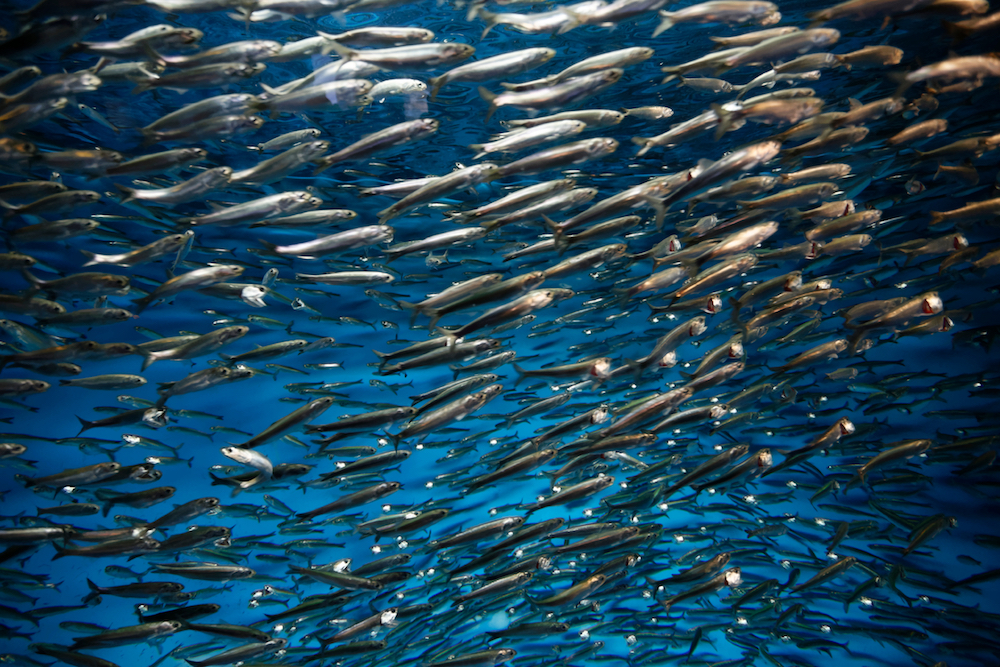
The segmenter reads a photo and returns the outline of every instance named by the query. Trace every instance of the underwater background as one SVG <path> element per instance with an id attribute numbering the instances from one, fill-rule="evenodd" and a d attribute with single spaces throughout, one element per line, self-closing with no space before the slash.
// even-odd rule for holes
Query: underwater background
<path id="1" fill-rule="evenodd" d="M 4 206 L 2 419 L 2 664 L 197 664 L 584 664 L 998 665 L 997 349 L 997 206 L 963 217 L 933 215 L 998 198 L 998 69 L 906 80 L 906 74 L 948 58 L 989 54 L 998 39 L 986 2 L 878 2 L 824 17 L 820 2 L 788 2 L 730 21 L 680 13 L 689 3 L 614 3 L 622 11 L 597 21 L 611 3 L 577 3 L 546 23 L 522 16 L 558 10 L 547 3 L 83 2 L 5 3 L 2 73 L 38 67 L 2 86 L 0 196 Z M 356 99 L 339 88 L 289 112 L 278 105 L 288 84 L 319 70 L 332 82 L 370 49 L 396 48 L 401 36 L 367 44 L 363 32 L 290 59 L 259 55 L 249 71 L 156 81 L 188 70 L 170 60 L 245 39 L 280 43 L 385 26 L 430 30 L 433 44 L 467 44 L 476 49 L 442 65 L 383 58 L 355 76 L 382 85 Z M 628 246 L 531 285 L 552 292 L 544 308 L 495 313 L 529 288 L 441 315 L 444 330 L 469 325 L 458 344 L 493 338 L 487 351 L 395 370 L 379 357 L 442 336 L 415 305 L 455 284 L 494 273 L 513 279 L 612 243 Z M 258 148 L 270 140 L 313 127 L 328 156 L 375 132 L 421 118 L 438 121 L 432 133 L 321 169 L 312 159 L 167 204 L 126 198 L 127 189 L 166 188 L 221 166 L 239 173 L 294 147 Z M 451 187 L 396 215 L 383 213 L 400 198 L 367 189 L 490 163 L 504 165 L 562 143 L 609 138 L 603 154 L 512 169 Z M 833 40 L 730 66 L 684 69 L 688 84 L 662 71 L 719 51 L 714 40 L 783 27 L 839 31 Z M 553 76 L 587 57 L 644 46 L 609 86 L 559 98 L 496 98 L 503 85 Z M 886 99 L 898 101 L 842 125 L 834 115 L 811 133 L 781 135 L 800 121 L 763 123 L 746 99 L 808 87 L 827 115 Z M 477 157 L 478 146 L 526 119 L 590 108 L 614 111 L 552 142 Z M 563 205 L 497 224 L 462 214 L 525 187 L 566 178 L 589 190 Z M 214 211 L 290 191 L 318 198 L 301 208 L 353 210 L 317 224 L 280 225 L 287 211 L 254 212 L 232 225 L 197 220 Z M 140 131 L 164 116 L 204 99 L 241 93 L 260 97 L 229 116 L 259 118 L 238 126 L 182 121 L 173 139 Z M 374 425 L 309 434 L 304 425 L 428 402 L 412 398 L 473 375 L 478 378 L 425 411 Z M 571 243 L 554 226 L 623 191 L 675 173 L 668 189 L 645 192 L 574 227 L 575 234 L 622 215 L 639 217 Z M 529 68 L 443 82 L 434 98 L 432 77 L 491 56 L 540 47 L 555 51 Z M 663 199 L 739 150 L 777 140 L 784 152 L 723 175 L 663 206 Z M 243 326 L 228 343 L 175 359 L 150 357 L 149 342 Z M 828 164 L 848 165 L 820 194 L 760 206 L 746 202 L 806 184 L 781 176 Z M 201 37 L 103 55 L 100 46 L 155 24 L 196 29 Z M 392 237 L 313 256 L 292 245 L 378 223 L 392 226 Z M 220 286 L 196 286 L 137 303 L 172 277 L 213 264 L 243 269 Z M 194 230 L 150 262 L 87 265 L 88 253 L 115 255 Z M 131 313 L 104 323 L 60 324 L 44 297 L 68 310 L 123 308 Z M 173 167 L 114 171 L 134 157 L 183 148 L 204 149 Z M 100 82 L 81 90 L 27 89 L 41 77 L 91 69 Z M 638 404 L 700 381 L 692 396 L 638 420 L 621 422 Z M 215 368 L 237 380 L 174 396 L 163 385 Z M 94 201 L 35 204 L 60 188 L 4 186 L 47 180 L 95 194 Z M 469 227 L 486 233 L 407 254 L 395 245 Z M 110 373 L 143 377 L 142 386 L 96 390 L 73 382 Z M 210 512 L 148 527 L 180 504 L 217 497 Z M 221 450 L 249 442 L 271 467 L 262 474 Z M 839 55 L 776 73 L 743 91 L 738 87 L 807 52 Z M 132 476 L 44 477 L 112 461 Z M 842 58 L 874 45 L 903 50 L 894 64 Z M 633 367 L 673 330 L 676 360 Z M 735 256 L 745 263 L 703 287 L 673 292 Z M 483 398 L 470 409 L 415 426 L 421 417 L 472 394 Z M 946 120 L 934 136 L 890 142 L 901 130 L 927 120 Z M 298 276 L 348 271 L 389 273 L 339 285 Z M 851 126 L 868 130 L 804 152 L 793 148 Z M 87 271 L 129 277 L 129 289 L 100 278 L 41 284 Z M 843 228 L 816 230 L 854 210 L 882 212 Z M 698 117 L 695 130 L 648 146 L 642 141 Z M 750 227 L 764 232 L 731 252 L 717 244 Z M 554 377 L 519 373 L 609 358 Z M 674 281 L 650 290 L 628 289 L 667 268 Z M 253 570 L 183 572 L 177 563 L 210 563 Z M 117 351 L 58 347 L 87 341 L 129 344 Z M 269 426 L 309 404 L 314 412 L 283 429 Z M 62 219 L 86 222 L 25 234 L 29 226 Z M 657 35 L 659 9 L 677 13 L 676 24 Z M 513 521 L 445 542 L 465 530 L 505 517 Z M 759 190 L 710 191 L 757 177 Z M 256 347 L 302 340 L 269 358 Z M 845 344 L 805 359 L 795 356 L 839 339 Z M 370 492 L 324 513 L 314 511 L 356 492 Z M 576 498 L 531 505 L 569 487 Z M 671 406 L 696 413 L 663 425 Z M 45 537 L 16 530 L 71 525 Z M 164 620 L 123 637 L 103 633 Z M 557 186 L 517 209 L 557 197 Z M 522 418 L 518 411 L 565 393 Z M 103 555 L 74 551 L 105 544 Z M 516 251 L 556 238 L 528 255 Z M 111 67 L 147 62 L 122 74 Z"/>

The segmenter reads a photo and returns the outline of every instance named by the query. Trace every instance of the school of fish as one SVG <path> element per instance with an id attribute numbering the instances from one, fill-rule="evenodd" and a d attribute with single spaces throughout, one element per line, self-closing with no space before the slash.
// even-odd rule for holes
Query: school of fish
<path id="1" fill-rule="evenodd" d="M 1000 13 L 985 0 L 850 0 L 843 2 L 588 0 L 566 4 L 496 0 L 42 0 L 0 13 L 0 480 L 0 665 L 97 667 L 175 665 L 772 665 L 993 665 L 1000 653 L 997 361 L 1000 192 Z"/>

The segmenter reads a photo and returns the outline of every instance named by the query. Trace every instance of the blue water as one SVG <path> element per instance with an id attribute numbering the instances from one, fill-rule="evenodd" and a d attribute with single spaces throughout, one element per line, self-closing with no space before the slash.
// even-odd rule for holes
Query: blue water
<path id="1" fill-rule="evenodd" d="M 149 383 L 131 392 L 66 387 L 29 369 L 6 367 L 1 377 L 46 379 L 51 389 L 2 403 L 3 441 L 27 445 L 26 454 L 2 460 L 3 528 L 64 523 L 89 531 L 151 521 L 183 502 L 215 495 L 224 509 L 189 523 L 230 527 L 231 543 L 181 553 L 176 560 L 243 564 L 257 571 L 253 579 L 215 583 L 147 573 L 143 581 L 182 581 L 192 604 L 215 602 L 223 609 L 199 622 L 251 625 L 289 641 L 286 651 L 249 662 L 299 664 L 320 649 L 317 640 L 389 606 L 432 605 L 362 639 L 385 639 L 386 649 L 342 659 L 342 664 L 421 664 L 490 648 L 514 648 L 516 665 L 680 663 L 701 630 L 690 664 L 791 664 L 979 665 L 997 662 L 997 581 L 951 588 L 950 583 L 997 568 L 996 467 L 956 472 L 996 448 L 995 438 L 946 449 L 957 439 L 996 435 L 996 349 L 985 342 L 996 325 L 996 268 L 974 272 L 967 262 L 939 271 L 940 256 L 907 263 L 879 248 L 955 230 L 949 225 L 928 228 L 928 213 L 996 197 L 997 153 L 974 158 L 978 185 L 935 174 L 938 164 L 886 146 L 884 139 L 919 119 L 946 118 L 950 128 L 919 149 L 999 132 L 995 78 L 973 91 L 941 93 L 935 113 L 871 120 L 869 137 L 848 151 L 806 158 L 802 166 L 844 161 L 854 168 L 837 197 L 884 210 L 872 244 L 857 253 L 814 260 L 760 261 L 751 272 L 721 285 L 723 301 L 752 284 L 799 268 L 805 281 L 828 278 L 844 297 L 815 307 L 823 323 L 804 340 L 775 344 L 806 317 L 776 325 L 746 348 L 746 370 L 723 385 L 699 392 L 684 408 L 725 400 L 765 379 L 782 386 L 735 414 L 757 413 L 745 423 L 692 426 L 627 453 L 646 464 L 677 456 L 667 475 L 679 475 L 734 442 L 771 450 L 777 463 L 846 416 L 858 430 L 809 462 L 729 489 L 677 492 L 664 503 L 611 512 L 601 498 L 646 488 L 626 481 L 638 471 L 617 462 L 597 462 L 562 483 L 612 474 L 614 486 L 580 502 L 533 512 L 528 523 L 559 517 L 574 525 L 601 520 L 642 526 L 647 540 L 591 553 L 552 553 L 564 540 L 529 541 L 500 562 L 548 552 L 553 568 L 536 572 L 524 591 L 495 601 L 458 605 L 450 599 L 478 586 L 482 569 L 449 578 L 448 569 L 488 549 L 489 540 L 444 554 L 426 544 L 496 517 L 527 515 L 520 506 L 550 493 L 547 476 L 569 460 L 563 455 L 530 474 L 464 493 L 462 485 L 541 430 L 603 404 L 618 412 L 629 402 L 682 384 L 701 357 L 734 335 L 729 306 L 708 319 L 708 332 L 679 348 L 676 368 L 577 387 L 568 404 L 507 428 L 503 418 L 574 383 L 518 378 L 510 363 L 497 369 L 505 393 L 470 417 L 399 445 L 413 453 L 402 465 L 327 489 L 307 485 L 352 457 L 325 457 L 300 429 L 256 449 L 274 462 L 315 465 L 304 477 L 232 494 L 209 477 L 247 471 L 218 450 L 245 440 L 318 395 L 296 393 L 289 383 L 333 383 L 337 403 L 312 423 L 413 402 L 409 398 L 454 379 L 446 365 L 382 377 L 376 355 L 427 339 L 426 317 L 412 321 L 393 301 L 417 302 L 459 281 L 496 270 L 507 277 L 548 267 L 564 258 L 552 252 L 504 262 L 501 255 L 548 235 L 540 222 L 502 228 L 474 244 L 448 249 L 446 261 L 432 267 L 421 252 L 389 264 L 378 246 L 325 261 L 268 257 L 260 240 L 280 244 L 306 241 L 313 233 L 241 226 L 200 228 L 180 272 L 216 262 L 245 266 L 240 282 L 259 283 L 272 266 L 279 275 L 263 308 L 186 291 L 126 322 L 55 336 L 137 344 L 157 337 L 246 323 L 250 332 L 221 352 L 235 354 L 291 338 L 335 337 L 335 346 L 270 361 L 296 370 L 250 363 L 260 373 L 249 380 L 169 399 L 169 425 L 95 428 L 76 440 L 79 423 L 157 399 L 156 386 L 221 362 L 217 353 L 187 361 L 159 361 L 142 373 Z M 441 121 L 437 134 L 368 160 L 338 165 L 314 177 L 308 167 L 272 185 L 232 187 L 207 198 L 226 205 L 289 190 L 309 190 L 329 207 L 355 210 L 358 218 L 321 234 L 374 223 L 390 197 L 359 197 L 357 189 L 447 172 L 475 161 L 467 145 L 485 142 L 509 120 L 532 115 L 503 107 L 489 121 L 476 83 L 452 82 L 431 102 L 424 93 L 379 99 L 362 109 L 325 108 L 270 118 L 251 136 L 143 146 L 137 128 L 198 99 L 229 92 L 256 93 L 305 75 L 334 56 L 272 64 L 253 78 L 221 89 L 132 93 L 129 83 L 111 83 L 76 97 L 121 130 L 117 133 L 68 106 L 63 112 L 13 134 L 45 151 L 102 147 L 131 156 L 188 145 L 208 150 L 206 165 L 247 168 L 262 158 L 245 148 L 293 130 L 316 126 L 335 151 L 372 131 L 421 116 Z M 584 103 L 586 109 L 668 105 L 674 116 L 655 122 L 628 116 L 618 125 L 585 132 L 621 142 L 615 154 L 564 172 L 600 192 L 594 201 L 769 137 L 778 130 L 752 122 L 714 142 L 711 133 L 637 158 L 631 137 L 651 137 L 732 97 L 661 84 L 660 67 L 695 59 L 712 49 L 708 36 L 730 36 L 758 28 L 681 23 L 653 40 L 654 14 L 628 19 L 613 30 L 587 25 L 560 35 L 526 35 L 501 25 L 482 38 L 483 21 L 467 18 L 465 8 L 428 3 L 250 25 L 219 11 L 173 16 L 139 5 L 118 7 L 86 40 L 111 40 L 156 22 L 199 28 L 204 48 L 244 39 L 292 40 L 364 26 L 409 26 L 433 29 L 437 40 L 473 44 L 477 59 L 530 46 L 551 46 L 558 55 L 517 81 L 553 74 L 586 57 L 625 46 L 651 46 L 655 57 L 626 69 L 623 80 Z M 140 573 L 176 555 L 57 558 L 54 546 L 44 545 L 3 561 L 4 650 L 11 664 L 49 663 L 28 648 L 33 641 L 69 645 L 83 622 L 114 628 L 137 624 L 136 603 L 160 612 L 177 604 L 106 596 L 81 607 L 90 579 L 101 587 L 127 584 L 109 565 Z M 624 308 L 609 289 L 629 286 L 650 274 L 650 261 L 619 262 L 545 283 L 574 290 L 574 296 L 535 313 L 534 322 L 496 335 L 526 369 L 609 355 L 615 367 L 648 353 L 656 339 L 690 314 L 655 317 L 638 296 Z M 35 257 L 38 278 L 94 270 L 132 277 L 132 294 L 107 299 L 120 308 L 166 279 L 172 257 L 129 269 L 104 265 L 82 269 L 82 250 L 113 254 L 187 228 L 178 220 L 210 211 L 203 201 L 167 208 L 121 205 L 114 185 L 129 179 L 58 173 L 37 165 L 19 174 L 6 165 L 1 183 L 50 178 L 103 194 L 99 204 L 63 215 L 100 219 L 100 231 L 63 242 L 22 244 L 12 248 Z M 841 55 L 875 43 L 896 45 L 906 53 L 897 67 L 824 70 L 820 80 L 807 82 L 831 111 L 893 94 L 894 76 L 949 56 L 982 54 L 993 48 L 989 33 L 953 45 L 933 15 L 903 18 L 883 28 L 879 19 L 831 22 L 843 35 L 830 51 Z M 956 323 L 950 332 L 898 338 L 883 331 L 871 350 L 778 377 L 772 370 L 808 347 L 845 335 L 841 310 L 860 303 L 933 291 Z M 166 454 L 182 460 L 157 464 L 160 481 L 111 487 L 128 493 L 166 484 L 177 488 L 171 500 L 141 510 L 116 505 L 107 516 L 36 516 L 36 509 L 93 500 L 95 487 L 26 490 L 15 475 L 38 477 L 107 460 L 127 465 Z M 410 553 L 409 578 L 376 593 L 357 591 L 319 616 L 270 622 L 265 618 L 335 588 L 287 574 L 288 569 L 352 558 L 352 568 L 394 553 Z M 480 185 L 389 221 L 398 243 L 454 228 L 441 210 L 473 208 L 518 187 L 561 176 L 553 171 Z M 676 603 L 666 614 L 650 584 L 727 550 L 743 575 L 739 587 Z M 240 642 L 186 630 L 157 641 L 86 651 L 120 665 L 150 665 L 213 655 Z M 640 559 L 580 605 L 540 608 L 531 602 L 568 588 L 625 552 Z M 424 530 L 374 539 L 352 528 L 386 513 L 449 508 L 448 517 Z M 288 519 L 383 479 L 403 486 L 386 499 L 306 523 Z M 367 294 L 364 287 L 327 287 L 296 282 L 294 274 L 346 269 L 390 270 L 396 280 Z M 930 438 L 931 451 L 875 470 L 865 485 L 844 489 L 857 467 L 897 442 Z M 765 580 L 802 583 L 836 559 L 850 556 L 859 563 L 833 580 L 800 592 L 778 587 L 734 610 L 738 597 Z M 661 233 L 644 207 L 642 227 L 587 247 L 625 241 L 631 254 L 648 250 L 686 216 L 677 207 Z M 96 55 L 52 51 L 11 60 L 9 66 L 35 64 L 48 74 L 94 66 Z M 521 621 L 566 621 L 566 634 L 489 640 L 487 633 Z M 937 514 L 958 522 L 904 557 L 911 528 Z M 141 372 L 139 356 L 82 363 L 83 375 Z M 983 255 L 998 248 L 995 218 L 960 230 Z M 816 2 L 781 2 L 782 24 L 805 27 Z M 764 250 L 799 243 L 803 229 L 785 217 Z M 383 431 L 347 438 L 332 446 L 393 447 Z M 764 66 L 735 69 L 722 77 L 742 84 L 765 70 Z M 25 290 L 28 284 L 14 271 L 1 274 L 6 294 Z M 754 173 L 794 172 L 798 163 L 777 159 Z M 860 522 L 828 556 L 830 542 L 844 521 Z M 486 309 L 447 316 L 441 325 L 458 327 Z M 540 12 L 551 5 L 493 6 L 492 11 Z M 5 234 L 38 218 L 13 214 L 6 219 Z M 126 433 L 154 439 L 161 447 L 127 446 Z M 443 69 L 373 76 L 427 79 Z M 830 380 L 825 374 L 853 366 L 856 380 Z M 762 525 L 782 525 L 783 535 L 747 535 Z M 809 500 L 831 480 L 842 491 Z M 329 547 L 290 544 L 302 537 L 328 541 Z M 281 322 L 267 327 L 246 320 L 253 314 Z M 7 11 L 1 23 L 13 35 L 19 24 Z M 717 211 L 723 221 L 738 212 L 730 203 Z M 156 539 L 183 532 L 186 524 L 161 531 Z M 147 177 L 160 188 L 177 176 Z M 68 310 L 94 305 L 62 298 Z M 906 91 L 908 101 L 923 93 L 923 83 Z M 33 318 L 5 313 L 4 317 L 29 325 Z M 4 354 L 22 350 L 7 336 Z M 499 94 L 499 80 L 481 84 Z M 911 195 L 911 178 L 925 189 Z"/>

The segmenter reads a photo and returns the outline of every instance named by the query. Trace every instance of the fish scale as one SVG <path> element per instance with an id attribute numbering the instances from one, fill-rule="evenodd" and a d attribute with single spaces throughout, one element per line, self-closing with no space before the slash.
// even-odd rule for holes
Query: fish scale
<path id="1" fill-rule="evenodd" d="M 665 664 L 684 653 L 691 664 L 992 664 L 997 634 L 996 475 L 997 179 L 1000 138 L 996 12 L 978 0 L 720 1 L 604 0 L 546 5 L 407 3 L 394 0 L 154 0 L 144 5 L 14 0 L 0 43 L 0 204 L 9 269 L 0 273 L 0 458 L 4 660 L 25 665 L 47 655 L 63 663 L 115 667 L 160 661 L 444 665 Z M 124 289 L 98 289 L 84 265 L 112 263 Z"/>

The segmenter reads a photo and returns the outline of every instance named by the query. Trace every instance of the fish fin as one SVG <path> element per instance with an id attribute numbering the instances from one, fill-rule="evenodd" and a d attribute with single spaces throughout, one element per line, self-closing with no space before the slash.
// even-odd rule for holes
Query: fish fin
<path id="1" fill-rule="evenodd" d="M 650 139 L 641 137 L 633 137 L 631 140 L 632 143 L 640 147 L 640 149 L 637 154 L 637 156 L 643 156 L 653 147 L 651 143 Z"/>
<path id="2" fill-rule="evenodd" d="M 553 239 L 556 249 L 562 254 L 568 246 L 565 236 L 564 231 L 561 226 L 546 215 L 542 213 L 542 217 L 545 223 L 553 233 Z"/>
<path id="3" fill-rule="evenodd" d="M 854 98 L 848 98 L 849 108 L 850 110 L 854 110 L 864 105 L 860 101 Z"/>
<path id="4" fill-rule="evenodd" d="M 931 211 L 930 214 L 931 219 L 930 226 L 934 226 L 943 223 L 945 220 L 945 215 L 943 212 Z"/>
<path id="5" fill-rule="evenodd" d="M 81 425 L 81 429 L 78 434 L 78 435 L 89 429 L 94 427 L 95 422 L 85 420 L 77 415 L 77 418 Z"/>
<path id="6" fill-rule="evenodd" d="M 585 17 L 574 11 L 563 6 L 559 8 L 564 14 L 568 16 L 570 20 L 558 29 L 557 33 L 560 35 L 570 31 L 575 28 L 585 23 Z"/>
<path id="7" fill-rule="evenodd" d="M 661 231 L 662 229 L 666 212 L 666 208 L 661 200 L 647 195 L 643 195 L 643 198 L 649 206 L 653 208 L 655 212 L 655 218 L 657 231 Z"/>
<path id="8" fill-rule="evenodd" d="M 453 334 L 453 332 L 440 327 L 432 326 L 432 330 L 440 334 L 446 338 L 447 342 L 447 347 L 453 350 L 455 346 L 461 339 Z"/>
<path id="9" fill-rule="evenodd" d="M 328 42 L 331 50 L 334 51 L 346 61 L 359 59 L 361 54 L 357 51 L 341 44 L 331 35 L 319 32 Z"/>
<path id="10" fill-rule="evenodd" d="M 652 37 L 655 38 L 663 32 L 671 28 L 675 25 L 675 21 L 673 19 L 674 15 L 672 12 L 660 11 L 659 15 L 662 19 L 660 23 L 654 30 Z"/>
<path id="11" fill-rule="evenodd" d="M 714 136 L 715 140 L 719 141 L 725 133 L 729 131 L 733 123 L 733 113 L 725 110 L 722 106 L 716 103 L 712 103 L 710 107 L 719 120 Z"/>
<path id="12" fill-rule="evenodd" d="M 489 153 L 483 151 L 483 144 L 470 144 L 468 147 L 469 149 L 477 152 L 477 154 L 472 158 L 477 160 L 483 157 Z"/>
<path id="13" fill-rule="evenodd" d="M 483 2 L 479 2 L 471 6 L 467 16 L 470 21 L 475 18 L 480 18 L 486 23 L 486 27 L 481 35 L 481 41 L 492 29 L 498 25 L 497 14 L 486 10 Z"/>
<path id="14" fill-rule="evenodd" d="M 327 157 L 321 159 L 315 162 L 317 165 L 313 172 L 314 176 L 321 173 L 333 165 L 336 161 L 331 160 L 328 155 Z"/>
<path id="15" fill-rule="evenodd" d="M 151 88 L 151 83 L 159 80 L 159 76 L 147 70 L 143 65 L 139 65 L 137 68 L 140 73 L 146 77 L 142 79 L 131 79 L 136 85 L 131 92 L 133 95 L 137 95 Z"/>
<path id="16" fill-rule="evenodd" d="M 478 89 L 480 96 L 489 103 L 488 111 L 484 119 L 484 125 L 491 118 L 497 109 L 495 102 L 497 95 L 493 93 L 481 85 Z"/>
<path id="17" fill-rule="evenodd" d="M 445 75 L 429 78 L 428 82 L 430 89 L 430 101 L 435 101 L 439 91 L 447 82 Z"/>
<path id="18" fill-rule="evenodd" d="M 973 30 L 962 26 L 955 22 L 947 21 L 942 20 L 941 23 L 942 27 L 949 36 L 956 42 L 962 41 L 968 38 L 973 32 Z"/>
<path id="19" fill-rule="evenodd" d="M 148 367 L 161 358 L 157 353 L 147 353 L 144 358 L 141 367 L 141 371 L 145 371 Z M 163 399 L 164 401 L 167 399 Z"/>
<path id="20" fill-rule="evenodd" d="M 154 63 L 162 67 L 167 67 L 169 64 L 165 57 L 163 56 L 155 50 L 148 40 L 143 40 L 140 45 L 149 60 Z"/>

